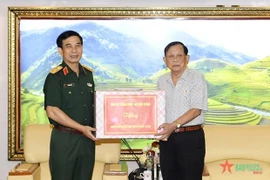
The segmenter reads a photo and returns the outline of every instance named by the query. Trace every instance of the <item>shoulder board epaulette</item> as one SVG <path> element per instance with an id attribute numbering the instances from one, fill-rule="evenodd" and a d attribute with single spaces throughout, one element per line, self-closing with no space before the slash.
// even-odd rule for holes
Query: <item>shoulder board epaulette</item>
<path id="1" fill-rule="evenodd" d="M 62 66 L 58 66 L 54 68 L 49 72 L 53 74 L 54 74 L 61 70 L 63 67 Z"/>
<path id="2" fill-rule="evenodd" d="M 95 71 L 91 68 L 87 66 L 83 65 L 84 68 L 92 72 L 93 72 Z"/>

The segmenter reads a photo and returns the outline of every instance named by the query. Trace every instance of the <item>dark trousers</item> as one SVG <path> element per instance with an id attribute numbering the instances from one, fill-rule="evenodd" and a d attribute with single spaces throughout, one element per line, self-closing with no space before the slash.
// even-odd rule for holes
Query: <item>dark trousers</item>
<path id="1" fill-rule="evenodd" d="M 168 140 L 169 141 L 160 141 L 160 163 L 163 180 L 202 180 L 202 174 L 204 166 L 205 148 L 205 138 L 203 129 L 199 129 L 201 130 L 175 133 L 172 133 Z"/>
<path id="2" fill-rule="evenodd" d="M 95 156 L 95 142 L 82 135 L 74 134 L 67 132 L 60 131 L 56 129 L 53 129 L 51 137 L 50 151 L 50 155 L 49 162 L 52 180 L 91 180 L 93 171 Z"/>

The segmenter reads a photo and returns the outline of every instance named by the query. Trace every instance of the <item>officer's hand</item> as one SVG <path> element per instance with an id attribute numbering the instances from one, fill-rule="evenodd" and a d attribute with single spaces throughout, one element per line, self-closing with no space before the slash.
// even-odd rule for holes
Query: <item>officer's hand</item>
<path id="1" fill-rule="evenodd" d="M 158 133 L 154 135 L 157 136 L 161 136 L 156 139 L 158 140 L 167 141 L 168 139 L 168 138 L 175 129 L 175 127 L 174 123 L 163 123 L 163 124 L 159 126 L 158 131 Z"/>
<path id="2" fill-rule="evenodd" d="M 96 129 L 92 127 L 88 126 L 84 126 L 82 132 L 85 136 L 93 140 L 94 141 L 99 140 L 95 137 L 95 133 Z"/>

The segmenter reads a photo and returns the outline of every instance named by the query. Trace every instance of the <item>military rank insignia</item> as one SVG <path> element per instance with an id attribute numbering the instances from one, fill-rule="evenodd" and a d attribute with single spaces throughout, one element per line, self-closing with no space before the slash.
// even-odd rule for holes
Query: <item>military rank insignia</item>
<path id="1" fill-rule="evenodd" d="M 62 66 L 58 66 L 54 68 L 49 72 L 53 74 L 54 74 L 61 70 L 63 67 Z"/>
<path id="2" fill-rule="evenodd" d="M 67 75 L 69 72 L 67 67 L 66 66 L 63 70 L 64 75 Z"/>
<path id="3" fill-rule="evenodd" d="M 92 72 L 93 72 L 95 71 L 91 68 L 87 66 L 83 65 L 84 68 Z"/>

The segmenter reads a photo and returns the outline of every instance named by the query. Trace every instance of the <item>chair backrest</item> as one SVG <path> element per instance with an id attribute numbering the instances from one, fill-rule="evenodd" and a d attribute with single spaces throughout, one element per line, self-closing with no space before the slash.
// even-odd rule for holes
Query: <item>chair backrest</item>
<path id="1" fill-rule="evenodd" d="M 208 162 L 213 162 L 222 159 L 251 159 L 261 161 L 270 162 L 270 158 L 269 154 L 270 150 L 270 126 L 266 125 L 205 125 L 204 128 L 206 140 L 206 147 L 207 149 L 205 161 Z"/>
<path id="2" fill-rule="evenodd" d="M 45 162 L 49 160 L 49 153 L 50 139 L 52 128 L 52 126 L 48 124 L 30 124 L 25 128 L 24 141 L 24 151 L 25 161 L 29 163 L 36 163 Z M 121 149 L 121 140 L 119 139 L 101 139 L 96 142 L 96 152 L 95 157 L 97 161 L 99 161 L 107 163 L 118 163 L 120 159 Z"/>
<path id="3" fill-rule="evenodd" d="M 29 163 L 35 163 L 44 162 L 48 161 L 49 157 L 49 148 L 51 132 L 52 130 L 51 125 L 47 124 L 30 124 L 25 128 L 24 135 L 24 153 L 25 161 Z"/>

